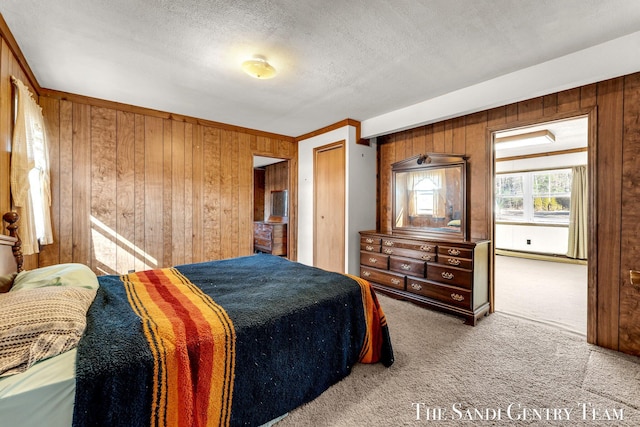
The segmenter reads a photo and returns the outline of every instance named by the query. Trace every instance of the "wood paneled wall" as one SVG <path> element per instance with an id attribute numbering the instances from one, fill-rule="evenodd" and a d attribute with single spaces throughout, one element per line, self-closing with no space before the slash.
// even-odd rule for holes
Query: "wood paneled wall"
<path id="1" fill-rule="evenodd" d="M 590 247 L 589 273 L 590 277 L 589 342 L 640 356 L 640 289 L 630 284 L 629 269 L 640 269 L 640 247 L 635 240 L 640 233 L 640 210 L 636 207 L 640 201 L 640 73 L 625 76 L 557 93 L 392 134 L 378 139 L 379 196 L 378 217 L 379 228 L 386 231 L 391 230 L 391 163 L 425 152 L 463 153 L 469 156 L 470 178 L 470 233 L 473 238 L 492 238 L 492 195 L 493 155 L 490 141 L 492 131 L 585 114 L 590 114 L 591 137 L 589 151 L 591 194 Z"/>
<path id="2" fill-rule="evenodd" d="M 265 213 L 265 168 L 254 168 L 254 221 L 264 221 Z"/>
<path id="3" fill-rule="evenodd" d="M 281 157 L 296 163 L 297 147 L 293 138 L 265 133 L 92 99 L 46 91 L 39 99 L 44 112 L 49 140 L 53 197 L 54 244 L 43 247 L 39 259 L 40 266 L 66 262 L 79 262 L 90 266 L 98 274 L 124 273 L 129 271 L 252 254 L 253 206 L 253 155 Z M 296 168 L 292 167 L 293 183 Z"/>

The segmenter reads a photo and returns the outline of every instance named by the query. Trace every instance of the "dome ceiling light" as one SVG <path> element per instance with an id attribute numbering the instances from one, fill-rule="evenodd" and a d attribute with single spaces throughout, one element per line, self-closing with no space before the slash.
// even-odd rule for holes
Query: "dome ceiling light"
<path id="1" fill-rule="evenodd" d="M 276 74 L 276 70 L 266 59 L 266 58 L 260 55 L 254 55 L 251 59 L 247 60 L 242 63 L 242 69 L 249 75 L 255 78 L 262 79 L 268 79 L 274 77 Z"/>

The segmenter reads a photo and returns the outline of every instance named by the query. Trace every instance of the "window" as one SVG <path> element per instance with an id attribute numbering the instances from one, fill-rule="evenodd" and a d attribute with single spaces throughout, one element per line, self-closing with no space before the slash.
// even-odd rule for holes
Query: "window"
<path id="1" fill-rule="evenodd" d="M 572 173 L 571 169 L 550 170 L 513 173 L 497 174 L 496 179 L 495 197 L 496 201 L 496 221 L 535 223 L 569 224 Z"/>
<path id="2" fill-rule="evenodd" d="M 416 190 L 416 199 L 417 215 L 433 215 L 434 195 L 433 190 Z"/>
<path id="3" fill-rule="evenodd" d="M 522 174 L 514 175 L 498 175 L 496 178 L 496 219 L 506 221 L 525 221 L 524 202 L 524 195 L 523 186 L 524 178 Z"/>
<path id="4" fill-rule="evenodd" d="M 416 213 L 419 215 L 434 215 L 434 198 L 436 195 L 437 186 L 432 179 L 424 178 L 414 185 L 414 195 L 416 199 Z"/>

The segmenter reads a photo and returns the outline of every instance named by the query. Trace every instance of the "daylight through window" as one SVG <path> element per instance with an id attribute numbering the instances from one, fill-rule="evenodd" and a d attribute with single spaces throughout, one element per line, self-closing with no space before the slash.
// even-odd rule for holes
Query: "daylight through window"
<path id="1" fill-rule="evenodd" d="M 496 202 L 496 220 L 506 222 L 569 224 L 572 173 L 570 169 L 549 170 L 498 174 L 496 178 L 495 198 Z"/>

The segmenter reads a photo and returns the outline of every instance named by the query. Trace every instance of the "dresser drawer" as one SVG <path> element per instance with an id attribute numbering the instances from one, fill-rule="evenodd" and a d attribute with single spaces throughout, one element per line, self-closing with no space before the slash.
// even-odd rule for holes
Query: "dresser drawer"
<path id="1" fill-rule="evenodd" d="M 378 252 L 378 254 L 381 250 L 381 246 L 378 244 L 361 243 L 360 248 L 361 251 Z"/>
<path id="2" fill-rule="evenodd" d="M 368 280 L 368 281 L 391 287 L 402 290 L 406 289 L 405 288 L 405 276 L 397 274 L 390 272 L 381 271 L 371 268 L 361 266 L 360 271 L 360 277 Z"/>
<path id="3" fill-rule="evenodd" d="M 427 267 L 427 279 L 443 283 L 464 287 L 471 290 L 472 278 L 472 271 L 453 267 L 448 267 L 438 264 L 433 264 L 429 263 Z"/>
<path id="4" fill-rule="evenodd" d="M 437 250 L 437 245 L 433 243 L 429 242 L 420 242 L 410 241 L 395 239 L 385 239 L 383 238 L 381 242 L 384 251 L 385 248 L 400 249 L 408 249 L 423 252 L 431 252 L 435 253 Z"/>
<path id="5" fill-rule="evenodd" d="M 360 264 L 369 266 L 385 270 L 388 268 L 388 261 L 389 257 L 383 254 L 368 252 L 360 252 Z"/>
<path id="6" fill-rule="evenodd" d="M 393 256 L 389 257 L 389 270 L 398 272 L 413 276 L 421 277 L 425 277 L 425 272 L 426 262 L 409 258 L 404 258 Z"/>
<path id="7" fill-rule="evenodd" d="M 432 283 L 427 281 L 411 278 L 407 278 L 407 291 L 421 295 L 444 302 L 444 303 L 456 306 L 461 308 L 468 309 L 472 309 L 472 295 L 471 291 L 454 287 Z"/>
<path id="8" fill-rule="evenodd" d="M 461 258 L 449 256 L 447 256 L 440 254 L 438 258 L 438 262 L 444 265 L 453 266 L 465 269 L 472 269 L 472 260 L 468 259 Z"/>
<path id="9" fill-rule="evenodd" d="M 272 226 L 268 224 L 256 222 L 255 224 L 254 222 L 254 232 L 271 232 L 272 228 Z"/>
<path id="10" fill-rule="evenodd" d="M 361 239 L 361 244 L 378 245 L 380 245 L 381 239 L 382 238 L 371 236 L 362 236 Z"/>
<path id="11" fill-rule="evenodd" d="M 451 256 L 461 258 L 472 259 L 472 255 L 473 251 L 472 249 L 458 247 L 446 246 L 438 246 L 438 252 L 440 255 Z"/>
<path id="12" fill-rule="evenodd" d="M 254 246 L 258 246 L 262 248 L 263 249 L 268 249 L 270 250 L 272 246 L 272 240 L 269 238 L 264 238 L 256 236 L 254 236 Z"/>
<path id="13" fill-rule="evenodd" d="M 437 256 L 436 252 L 426 252 L 413 249 L 399 248 L 394 247 L 382 246 L 382 252 L 388 255 L 394 255 L 404 257 L 419 259 L 423 261 L 430 262 L 437 262 Z"/>
<path id="14" fill-rule="evenodd" d="M 260 228 L 258 229 L 254 228 L 254 237 L 262 239 L 271 239 L 272 234 L 271 229 Z"/>

